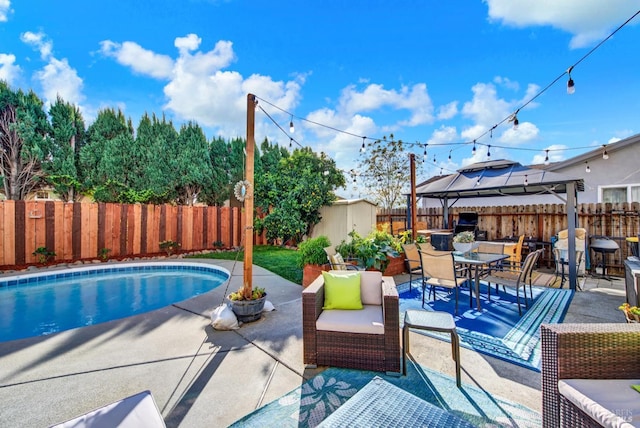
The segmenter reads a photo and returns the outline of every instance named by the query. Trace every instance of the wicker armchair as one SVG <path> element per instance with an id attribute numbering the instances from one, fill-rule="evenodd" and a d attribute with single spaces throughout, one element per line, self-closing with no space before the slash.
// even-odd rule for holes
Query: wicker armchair
<path id="1" fill-rule="evenodd" d="M 542 412 L 544 428 L 571 427 L 600 427 L 594 420 L 559 393 L 557 381 L 565 379 L 640 379 L 640 324 L 545 324 L 541 326 L 542 378 Z"/>
<path id="2" fill-rule="evenodd" d="M 377 334 L 346 332 L 317 329 L 317 321 L 323 311 L 324 299 L 324 280 L 321 275 L 308 287 L 302 293 L 303 339 L 303 357 L 305 365 L 312 366 L 331 366 L 396 373 L 400 373 L 400 337 L 399 314 L 399 297 L 392 277 L 383 277 L 380 272 L 367 271 L 361 272 L 362 280 L 373 280 L 380 284 L 381 290 L 383 329 L 384 334 Z"/>

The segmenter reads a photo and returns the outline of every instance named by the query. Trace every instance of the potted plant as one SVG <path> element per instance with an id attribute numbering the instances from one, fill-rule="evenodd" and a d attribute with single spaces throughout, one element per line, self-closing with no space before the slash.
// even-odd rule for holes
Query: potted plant
<path id="1" fill-rule="evenodd" d="M 637 306 L 632 306 L 628 303 L 623 303 L 618 309 L 622 310 L 628 323 L 640 323 L 640 308 L 636 307 Z"/>
<path id="2" fill-rule="evenodd" d="M 357 259 L 359 264 L 367 269 L 374 270 L 379 270 L 386 274 L 393 275 L 394 273 L 386 271 L 392 259 L 400 258 L 401 243 L 383 227 L 381 230 L 376 229 L 364 238 L 355 231 L 350 231 L 351 242 L 342 241 L 335 249 L 346 259 Z M 399 264 L 404 265 L 402 257 Z"/>
<path id="3" fill-rule="evenodd" d="M 456 251 L 463 253 L 469 253 L 472 249 L 476 247 L 475 238 L 475 233 L 472 231 L 466 231 L 456 234 L 453 238 L 453 245 Z"/>
<path id="4" fill-rule="evenodd" d="M 303 270 L 303 287 L 307 287 L 309 285 L 324 271 L 328 271 L 327 260 L 328 262 L 327 255 L 324 249 L 330 246 L 331 244 L 327 236 L 323 235 L 314 238 L 309 238 L 303 241 L 298 245 L 299 261 L 299 265 Z"/>
<path id="5" fill-rule="evenodd" d="M 264 288 L 258 287 L 252 288 L 250 299 L 245 297 L 243 289 L 230 293 L 227 297 L 230 305 L 238 320 L 244 323 L 252 322 L 260 319 L 266 298 L 267 294 Z"/>

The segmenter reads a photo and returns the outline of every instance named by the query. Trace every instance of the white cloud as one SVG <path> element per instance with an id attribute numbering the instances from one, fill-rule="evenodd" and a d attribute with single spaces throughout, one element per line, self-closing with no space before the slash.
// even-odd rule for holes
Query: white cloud
<path id="1" fill-rule="evenodd" d="M 489 18 L 515 27 L 540 26 L 550 26 L 567 32 L 573 35 L 570 46 L 576 48 L 588 46 L 602 39 L 615 28 L 623 23 L 640 8 L 640 0 L 591 0 L 485 0 L 489 8 Z"/>
<path id="2" fill-rule="evenodd" d="M 458 101 L 454 101 L 449 103 L 438 108 L 437 119 L 440 120 L 445 120 L 453 118 L 458 112 Z"/>
<path id="3" fill-rule="evenodd" d="M 143 48 L 139 45 L 133 42 L 126 42 L 119 44 L 108 40 L 100 42 L 101 49 L 99 50 L 106 56 L 115 58 L 117 62 L 123 65 L 131 67 L 135 72 L 155 78 L 160 79 L 166 79 L 171 77 L 174 64 L 172 59 L 165 55 L 159 55 Z"/>
<path id="4" fill-rule="evenodd" d="M 456 141 L 458 137 L 456 128 L 448 126 L 442 126 L 433 132 L 431 138 L 426 142 L 430 145 L 438 145 L 450 143 Z"/>
<path id="5" fill-rule="evenodd" d="M 20 38 L 22 42 L 31 46 L 40 52 L 41 59 L 45 60 L 49 59 L 52 53 L 52 42 L 46 38 L 45 34 L 41 32 L 35 33 L 27 31 L 27 32 L 21 34 Z"/>
<path id="6" fill-rule="evenodd" d="M 6 54 L 0 53 L 0 80 L 4 80 L 10 85 L 14 83 L 20 74 L 21 70 L 19 66 L 14 64 L 16 59 L 15 55 L 10 54 Z"/>
<path id="7" fill-rule="evenodd" d="M 8 19 L 8 15 L 11 11 L 10 4 L 10 0 L 0 0 L 0 22 L 6 22 Z"/>
<path id="8" fill-rule="evenodd" d="M 420 83 L 410 88 L 407 86 L 402 86 L 400 91 L 383 89 L 383 85 L 377 84 L 370 84 L 363 91 L 359 92 L 353 84 L 342 90 L 339 102 L 338 111 L 342 112 L 347 115 L 363 112 L 375 111 L 387 106 L 396 109 L 408 110 L 411 117 L 398 123 L 404 126 L 415 126 L 427 123 L 432 123 L 434 119 L 433 112 L 434 108 L 431 100 L 427 92 L 426 84 Z"/>
<path id="9" fill-rule="evenodd" d="M 565 152 L 568 147 L 565 145 L 549 145 L 546 149 L 539 153 L 533 156 L 531 163 L 535 165 L 536 164 L 545 164 L 545 159 L 548 155 L 548 162 L 551 163 L 562 161 L 566 159 Z M 549 150 L 548 154 L 545 150 Z"/>
<path id="10" fill-rule="evenodd" d="M 41 70 L 36 72 L 35 76 L 41 83 L 46 101 L 50 104 L 54 102 L 58 95 L 67 102 L 77 105 L 79 105 L 85 98 L 82 92 L 83 83 L 82 79 L 78 76 L 77 71 L 70 66 L 66 58 L 61 60 L 51 57 L 48 64 Z"/>
<path id="11" fill-rule="evenodd" d="M 66 101 L 77 105 L 82 111 L 83 107 L 79 105 L 85 98 L 82 92 L 83 81 L 78 75 L 76 70 L 70 66 L 66 58 L 60 59 L 55 58 L 53 54 L 53 43 L 49 40 L 45 34 L 41 32 L 35 33 L 27 31 L 20 36 L 21 41 L 31 46 L 39 52 L 42 60 L 48 63 L 40 70 L 34 73 L 34 77 L 40 82 L 44 93 L 45 101 L 49 104 L 53 103 L 58 95 Z"/>
<path id="12" fill-rule="evenodd" d="M 305 79 L 305 75 L 299 75 L 288 81 L 277 81 L 268 76 L 256 74 L 246 77 L 234 70 L 226 70 L 236 59 L 232 43 L 228 41 L 218 41 L 212 50 L 206 51 L 201 50 L 202 39 L 195 34 L 189 34 L 183 37 L 178 37 L 173 41 L 178 53 L 175 58 L 156 53 L 130 41 L 119 43 L 108 40 L 101 42 L 101 52 L 137 73 L 147 76 L 168 81 L 163 90 L 167 100 L 163 108 L 173 111 L 180 119 L 196 121 L 204 126 L 213 128 L 223 135 L 244 135 L 246 131 L 246 93 L 253 93 L 286 110 L 292 111 L 300 98 L 300 89 Z M 258 119 L 256 126 L 256 133 L 266 129 Z M 272 112 L 276 117 L 283 116 L 281 112 Z"/>
<path id="13" fill-rule="evenodd" d="M 495 125 L 500 123 L 509 116 L 525 102 L 533 97 L 539 90 L 537 85 L 529 84 L 525 94 L 521 99 L 510 101 L 499 98 L 495 85 L 491 83 L 478 83 L 472 87 L 473 99 L 463 104 L 462 114 L 470 118 L 475 123 L 461 132 L 462 137 L 469 141 L 477 140 Z M 516 131 L 508 122 L 502 124 L 500 128 L 496 128 L 492 134 L 500 142 L 515 145 L 534 140 L 538 134 L 538 129 L 533 123 L 521 121 L 524 113 L 520 113 L 520 123 Z M 529 103 L 527 109 L 536 107 L 537 103 Z M 501 77 L 500 82 L 513 82 Z"/>

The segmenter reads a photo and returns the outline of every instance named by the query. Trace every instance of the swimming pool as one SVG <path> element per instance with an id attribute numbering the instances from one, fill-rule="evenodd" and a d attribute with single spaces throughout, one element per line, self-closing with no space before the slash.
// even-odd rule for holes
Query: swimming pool
<path id="1" fill-rule="evenodd" d="M 117 265 L 93 266 L 0 278 L 0 342 L 50 334 L 74 328 L 96 324 L 154 310 L 207 292 L 219 286 L 229 278 L 229 272 L 221 267 L 196 263 L 154 262 Z"/>

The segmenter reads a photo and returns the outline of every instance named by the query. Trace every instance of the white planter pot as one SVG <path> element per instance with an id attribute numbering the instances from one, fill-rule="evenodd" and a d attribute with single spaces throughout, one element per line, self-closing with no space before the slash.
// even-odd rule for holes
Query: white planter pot
<path id="1" fill-rule="evenodd" d="M 476 244 L 475 242 L 469 243 L 458 243 L 454 242 L 453 245 L 454 249 L 459 252 L 463 253 L 467 253 L 471 251 L 475 248 L 476 248 Z"/>

